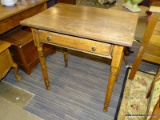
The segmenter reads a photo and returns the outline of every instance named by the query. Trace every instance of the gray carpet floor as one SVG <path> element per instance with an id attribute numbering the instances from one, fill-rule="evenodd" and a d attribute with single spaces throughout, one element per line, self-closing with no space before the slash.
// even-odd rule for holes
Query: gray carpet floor
<path id="1" fill-rule="evenodd" d="M 40 66 L 39 64 L 30 76 L 24 73 L 23 71 L 19 70 L 19 73 L 25 78 L 21 82 L 16 80 L 13 74 L 13 70 L 12 69 L 4 79 L 6 81 L 12 84 L 22 88 L 36 95 L 31 100 L 24 109 L 46 120 L 113 120 L 115 115 L 120 94 L 125 74 L 126 68 L 125 64 L 123 62 L 119 77 L 115 85 L 110 104 L 108 112 L 104 113 L 103 110 L 103 106 L 108 78 L 110 69 L 109 60 L 102 58 L 98 58 L 94 56 L 90 56 L 86 54 L 71 51 L 69 57 L 69 64 L 68 68 L 64 68 L 63 53 L 59 50 L 53 55 L 48 56 L 46 59 L 49 76 L 51 86 L 51 90 L 47 91 L 44 84 Z M 142 62 L 140 69 L 147 71 L 157 71 L 157 65 L 151 64 L 146 62 Z M 136 52 L 127 57 L 129 64 L 132 65 L 139 43 L 135 42 L 132 49 Z"/>

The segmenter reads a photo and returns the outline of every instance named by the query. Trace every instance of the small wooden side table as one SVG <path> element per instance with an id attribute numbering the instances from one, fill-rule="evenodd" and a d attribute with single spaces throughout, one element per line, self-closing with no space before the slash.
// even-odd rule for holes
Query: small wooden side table
<path id="1" fill-rule="evenodd" d="M 4 41 L 0 41 L 0 81 L 1 81 L 3 77 L 7 74 L 11 67 L 15 68 L 14 69 L 14 74 L 17 79 L 18 80 L 22 80 L 23 78 L 22 76 L 18 75 L 18 67 L 16 63 L 15 64 L 8 49 L 10 46 L 12 44 Z"/>
<path id="2" fill-rule="evenodd" d="M 138 14 L 129 12 L 120 11 L 109 9 L 104 9 L 92 7 L 67 4 L 62 3 L 58 3 L 52 7 L 30 18 L 24 20 L 20 22 L 22 25 L 27 26 L 32 28 L 32 32 L 34 40 L 34 42 L 38 52 L 43 76 L 47 91 L 50 89 L 50 85 L 49 80 L 44 54 L 43 47 L 43 43 L 49 44 L 54 46 L 58 46 L 64 48 L 65 58 L 65 63 L 67 63 L 67 53 L 66 49 L 76 50 L 79 51 L 98 56 L 110 59 L 112 59 L 110 72 L 104 105 L 104 112 L 106 112 L 108 108 L 110 101 L 115 82 L 117 80 L 118 76 L 121 66 L 122 60 L 124 53 L 124 47 L 130 47 L 132 46 L 134 34 L 137 23 L 138 18 Z"/>

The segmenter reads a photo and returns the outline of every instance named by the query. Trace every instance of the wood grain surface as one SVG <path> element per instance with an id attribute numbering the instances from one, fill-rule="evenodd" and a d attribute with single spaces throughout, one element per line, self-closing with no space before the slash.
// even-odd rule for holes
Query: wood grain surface
<path id="1" fill-rule="evenodd" d="M 111 43 L 119 45 L 127 46 L 131 46 L 133 41 L 135 29 L 137 24 L 138 14 L 136 13 L 132 13 L 124 11 L 119 11 L 111 9 L 106 9 L 90 7 L 70 5 L 68 4 L 59 3 L 54 6 L 39 14 L 25 20 L 21 21 L 21 24 L 27 26 L 35 28 L 39 28 L 50 31 L 65 34 L 91 39 L 108 43 Z"/>

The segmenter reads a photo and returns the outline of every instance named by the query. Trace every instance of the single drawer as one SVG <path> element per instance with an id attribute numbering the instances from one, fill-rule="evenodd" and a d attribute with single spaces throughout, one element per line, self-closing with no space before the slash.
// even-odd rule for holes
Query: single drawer
<path id="1" fill-rule="evenodd" d="M 0 22 L 0 34 L 1 34 L 13 28 L 18 26 L 20 21 L 21 20 L 22 20 L 20 15 L 15 15 L 13 16 L 12 16 L 8 18 L 1 21 Z"/>
<path id="2" fill-rule="evenodd" d="M 105 43 L 91 40 L 82 38 L 75 37 L 61 34 L 50 32 L 39 30 L 38 34 L 39 34 L 40 41 L 43 42 L 47 43 L 51 43 L 55 45 L 57 45 L 61 47 L 64 47 L 72 49 L 76 49 L 83 52 L 88 52 L 99 55 L 107 57 L 110 57 L 112 45 L 110 44 Z"/>

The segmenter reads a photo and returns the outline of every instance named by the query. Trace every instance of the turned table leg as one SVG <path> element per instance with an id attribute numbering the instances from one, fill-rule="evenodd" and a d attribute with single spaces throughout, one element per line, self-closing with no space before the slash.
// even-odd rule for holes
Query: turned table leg
<path id="1" fill-rule="evenodd" d="M 49 80 L 48 75 L 46 64 L 45 58 L 43 50 L 43 43 L 40 42 L 39 39 L 37 30 L 32 28 L 32 32 L 34 40 L 34 43 L 37 48 L 38 53 L 41 67 L 44 80 L 46 87 L 47 90 L 50 90 L 50 84 Z"/>
<path id="2" fill-rule="evenodd" d="M 110 73 L 108 84 L 106 92 L 105 102 L 104 103 L 104 107 L 103 111 L 106 112 L 107 112 L 110 101 L 112 94 L 112 92 L 114 88 L 114 84 L 117 79 L 117 77 L 118 77 L 121 66 L 124 53 L 123 51 L 124 47 L 120 46 L 116 46 L 116 44 L 113 49 L 112 56 L 111 70 Z"/>
<path id="3" fill-rule="evenodd" d="M 46 63 L 43 51 L 42 46 L 37 48 L 40 62 L 41 67 L 44 80 L 46 87 L 47 90 L 50 90 L 50 85 L 48 75 L 46 64 Z"/>

